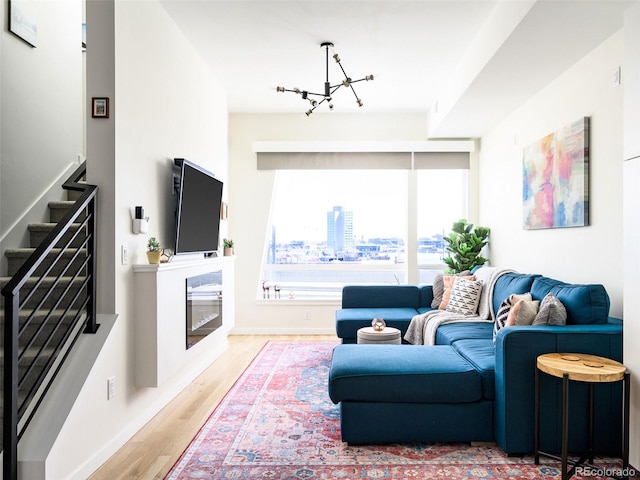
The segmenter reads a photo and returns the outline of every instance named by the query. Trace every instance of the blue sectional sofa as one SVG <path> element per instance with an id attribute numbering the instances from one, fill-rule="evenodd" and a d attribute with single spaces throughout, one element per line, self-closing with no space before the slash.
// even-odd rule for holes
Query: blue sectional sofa
<path id="1" fill-rule="evenodd" d="M 342 307 L 336 313 L 336 330 L 343 343 L 334 349 L 329 376 L 329 395 L 333 402 L 340 404 L 342 440 L 353 444 L 493 441 L 507 454 L 516 455 L 534 452 L 534 379 L 536 356 L 552 352 L 574 352 L 592 354 L 622 361 L 622 320 L 609 317 L 609 296 L 602 285 L 583 285 L 569 284 L 540 275 L 505 273 L 494 284 L 492 301 L 494 313 L 509 295 L 530 292 L 534 300 L 541 300 L 551 291 L 567 309 L 567 326 L 516 326 L 499 329 L 494 342 L 492 322 L 476 323 L 449 323 L 440 326 L 436 333 L 436 345 L 355 345 L 357 329 L 371 325 L 371 318 L 382 317 L 388 325 L 405 332 L 413 315 L 431 310 L 432 286 L 348 286 L 343 288 Z M 595 447 L 598 452 L 615 455 L 621 453 L 622 383 L 603 383 L 595 386 Z M 561 380 L 541 374 L 541 450 L 559 452 L 561 443 Z M 569 451 L 584 451 L 588 443 L 588 388 L 586 384 L 570 382 L 570 410 Z"/>

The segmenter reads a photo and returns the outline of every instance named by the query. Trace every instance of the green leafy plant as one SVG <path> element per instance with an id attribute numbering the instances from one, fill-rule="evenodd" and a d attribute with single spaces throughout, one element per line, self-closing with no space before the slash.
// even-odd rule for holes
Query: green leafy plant
<path id="1" fill-rule="evenodd" d="M 477 266 L 485 264 L 488 260 L 480 254 L 482 249 L 487 243 L 490 231 L 488 227 L 477 226 L 475 229 L 473 224 L 468 223 L 465 218 L 453 223 L 452 232 L 443 238 L 446 243 L 446 250 L 450 253 L 443 260 L 447 266 L 447 273 L 459 273 L 466 270 L 470 270 Z"/>
<path id="2" fill-rule="evenodd" d="M 223 246 L 226 248 L 233 248 L 234 246 L 234 241 L 231 239 L 225 239 L 227 238 L 223 239 Z"/>
<path id="3" fill-rule="evenodd" d="M 154 251 L 160 251 L 161 249 L 160 242 L 154 237 L 150 237 L 147 244 L 147 251 L 153 252 Z"/>

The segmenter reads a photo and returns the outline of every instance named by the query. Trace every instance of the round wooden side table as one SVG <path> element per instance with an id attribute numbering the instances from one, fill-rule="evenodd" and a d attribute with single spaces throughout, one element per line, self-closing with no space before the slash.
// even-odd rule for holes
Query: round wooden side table
<path id="1" fill-rule="evenodd" d="M 562 480 L 566 480 L 575 474 L 576 467 L 593 468 L 584 462 L 588 459 L 593 465 L 593 434 L 594 400 L 593 388 L 595 383 L 624 381 L 623 412 L 622 471 L 627 472 L 629 468 L 629 433 L 630 375 L 625 366 L 614 360 L 593 355 L 577 353 L 548 353 L 537 357 L 535 376 L 535 438 L 534 442 L 535 464 L 539 464 L 540 455 L 562 461 Z M 540 372 L 562 379 L 562 436 L 561 457 L 540 451 L 539 446 L 540 424 L 540 397 L 539 378 Z M 589 450 L 577 461 L 568 461 L 568 435 L 569 381 L 585 382 L 589 384 Z M 567 471 L 568 463 L 572 463 L 572 468 Z M 621 478 L 629 478 L 626 473 Z"/>

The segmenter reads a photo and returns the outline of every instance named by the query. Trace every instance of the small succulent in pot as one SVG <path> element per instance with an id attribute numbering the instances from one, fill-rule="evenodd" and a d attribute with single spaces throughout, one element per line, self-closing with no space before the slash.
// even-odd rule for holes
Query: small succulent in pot
<path id="1" fill-rule="evenodd" d="M 152 252 L 160 251 L 161 249 L 160 242 L 155 238 L 157 237 L 150 237 L 147 244 L 147 251 Z"/>
<path id="2" fill-rule="evenodd" d="M 231 239 L 224 238 L 223 240 L 224 254 L 225 256 L 229 256 L 233 255 L 234 251 L 234 241 Z"/>
<path id="3" fill-rule="evenodd" d="M 147 252 L 148 262 L 151 264 L 159 264 L 161 257 L 162 253 L 160 243 L 155 237 L 150 237 L 147 244 Z"/>

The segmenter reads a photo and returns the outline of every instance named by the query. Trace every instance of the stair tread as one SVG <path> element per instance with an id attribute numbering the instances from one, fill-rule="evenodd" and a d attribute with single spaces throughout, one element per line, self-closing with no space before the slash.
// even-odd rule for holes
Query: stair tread
<path id="1" fill-rule="evenodd" d="M 28 229 L 31 231 L 47 231 L 52 229 L 58 224 L 54 222 L 42 222 L 40 223 L 32 223 L 28 225 Z M 70 228 L 78 228 L 80 224 L 81 223 L 73 223 Z"/>
<path id="2" fill-rule="evenodd" d="M 72 200 L 57 200 L 48 202 L 49 207 L 54 206 L 54 207 L 59 206 L 64 207 L 72 205 L 76 203 L 76 201 Z"/>
<path id="3" fill-rule="evenodd" d="M 8 249 L 5 250 L 5 257 L 19 257 L 29 255 L 34 252 L 37 248 L 22 247 L 24 248 Z M 77 248 L 73 248 L 65 249 L 64 255 L 70 255 L 74 253 Z M 57 253 L 63 249 L 57 248 L 53 248 L 50 252 L 50 254 Z M 84 247 L 81 251 L 87 251 Z"/>
<path id="4" fill-rule="evenodd" d="M 46 285 L 50 285 L 55 282 L 56 278 L 55 276 L 46 277 L 42 280 L 42 284 Z M 59 283 L 68 284 L 74 277 L 68 276 L 64 276 L 59 279 Z M 31 277 L 26 281 L 26 285 L 35 284 L 39 279 L 39 277 Z M 0 286 L 5 284 L 13 277 L 0 277 Z M 80 283 L 84 281 L 86 277 L 84 276 L 80 276 L 74 279 L 74 283 Z"/>
<path id="5" fill-rule="evenodd" d="M 51 313 L 49 308 L 42 308 L 37 311 L 37 314 L 33 317 L 33 321 L 41 319 L 50 314 L 51 314 L 53 318 L 58 318 L 62 317 L 65 312 L 66 308 L 56 308 Z M 35 310 L 32 308 L 24 308 L 20 310 L 20 318 L 26 318 L 32 314 Z M 78 313 L 78 308 L 73 308 L 68 310 L 66 317 L 71 317 Z M 0 311 L 0 320 L 3 320 L 4 311 Z"/>

